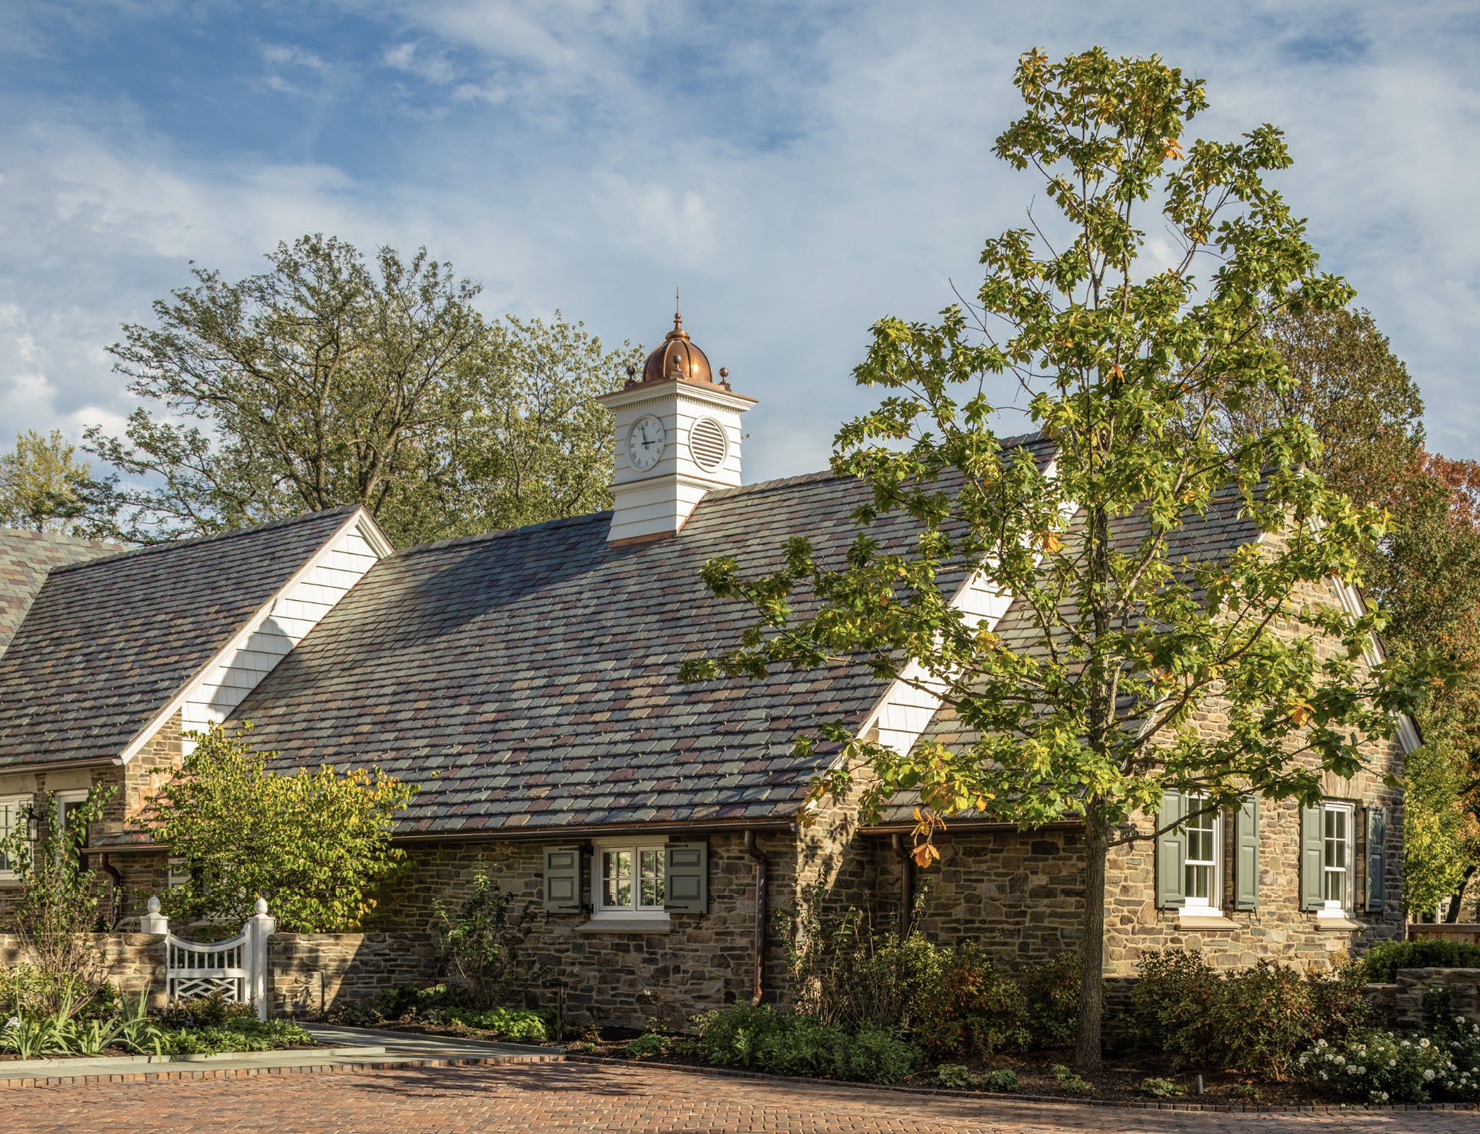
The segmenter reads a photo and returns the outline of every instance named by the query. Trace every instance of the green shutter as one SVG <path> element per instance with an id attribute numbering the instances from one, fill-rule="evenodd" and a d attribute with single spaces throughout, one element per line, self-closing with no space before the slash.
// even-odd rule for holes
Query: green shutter
<path id="1" fill-rule="evenodd" d="M 544 854 L 544 909 L 551 913 L 578 913 L 582 910 L 581 848 L 576 846 L 545 847 Z"/>
<path id="2" fill-rule="evenodd" d="M 1386 808 L 1373 806 L 1366 809 L 1366 911 L 1379 912 L 1385 908 L 1386 828 Z"/>
<path id="3" fill-rule="evenodd" d="M 1243 799 L 1234 817 L 1234 906 L 1240 910 L 1252 910 L 1258 906 L 1259 863 L 1259 801 L 1257 797 Z"/>
<path id="4" fill-rule="evenodd" d="M 1322 808 L 1318 805 L 1313 807 L 1302 806 L 1300 810 L 1300 908 L 1304 911 L 1315 911 L 1323 908 L 1322 885 L 1324 858 L 1322 822 Z"/>
<path id="5" fill-rule="evenodd" d="M 1155 901 L 1158 908 L 1179 908 L 1185 904 L 1185 881 L 1186 837 L 1184 827 L 1171 827 L 1185 819 L 1187 811 L 1186 797 L 1182 793 L 1167 791 L 1163 796 L 1158 812 L 1157 829 L 1163 832 L 1156 838 L 1156 888 Z"/>
<path id="6" fill-rule="evenodd" d="M 665 863 L 665 909 L 672 912 L 703 913 L 707 912 L 707 844 L 701 843 L 671 843 L 666 846 Z"/>

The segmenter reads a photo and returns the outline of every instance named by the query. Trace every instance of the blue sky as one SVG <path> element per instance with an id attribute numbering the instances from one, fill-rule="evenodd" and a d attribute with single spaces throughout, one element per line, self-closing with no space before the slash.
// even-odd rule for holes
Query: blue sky
<path id="1" fill-rule="evenodd" d="M 265 249 L 308 231 L 332 232 L 363 246 L 426 247 L 483 285 L 487 313 L 546 314 L 558 307 L 609 340 L 657 341 L 668 325 L 673 285 L 683 284 L 686 325 L 739 389 L 763 399 L 748 417 L 747 480 L 822 468 L 838 421 L 868 403 L 849 378 L 879 315 L 928 318 L 951 299 L 951 282 L 973 292 L 982 239 L 1021 220 L 1037 185 L 990 158 L 991 141 L 1017 111 L 1009 78 L 1018 52 L 1039 43 L 1057 56 L 1098 42 L 1119 53 L 1153 53 L 1206 78 L 1213 106 L 1195 133 L 1225 138 L 1266 119 L 1287 128 L 1297 164 L 1279 182 L 1331 269 L 1349 277 L 1425 390 L 1431 445 L 1452 455 L 1480 457 L 1480 404 L 1472 393 L 1480 318 L 1480 227 L 1473 218 L 1480 173 L 1480 5 L 1457 3 L 928 3 L 684 4 L 644 0 L 357 0 L 233 3 L 210 0 L 11 0 L 0 6 L 0 432 L 118 422 L 131 406 L 103 350 L 123 321 L 147 319 L 150 300 L 186 282 L 189 259 L 239 276 L 255 270 Z"/>

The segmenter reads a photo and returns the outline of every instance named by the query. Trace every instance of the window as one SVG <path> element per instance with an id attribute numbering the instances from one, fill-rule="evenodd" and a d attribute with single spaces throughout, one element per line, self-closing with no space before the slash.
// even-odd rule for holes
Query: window
<path id="1" fill-rule="evenodd" d="M 1350 908 L 1352 845 L 1352 804 L 1327 802 L 1322 804 L 1322 885 L 1321 894 L 1324 905 L 1323 913 L 1344 914 Z"/>
<path id="2" fill-rule="evenodd" d="M 665 844 L 604 843 L 595 848 L 597 867 L 593 881 L 595 892 L 593 904 L 597 915 L 655 916 L 664 914 L 665 888 L 664 866 Z"/>
<path id="3" fill-rule="evenodd" d="M 1206 804 L 1205 798 L 1193 795 L 1188 797 L 1187 804 L 1185 875 L 1185 902 L 1183 908 L 1189 912 L 1217 911 L 1220 907 L 1220 873 L 1219 869 L 1221 824 L 1217 810 L 1202 810 Z"/>
<path id="4" fill-rule="evenodd" d="M 55 792 L 57 815 L 60 829 L 63 833 L 68 830 L 72 814 L 88 800 L 89 792 L 85 790 Z"/>
<path id="5" fill-rule="evenodd" d="M 8 837 L 13 831 L 29 822 L 33 801 L 31 796 L 0 797 L 0 839 Z M 10 878 L 14 876 L 13 867 L 8 855 L 0 850 L 0 878 Z"/>

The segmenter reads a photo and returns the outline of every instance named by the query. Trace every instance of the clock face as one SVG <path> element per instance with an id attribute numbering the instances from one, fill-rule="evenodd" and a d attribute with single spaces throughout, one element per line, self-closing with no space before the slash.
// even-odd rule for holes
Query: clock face
<path id="1" fill-rule="evenodd" d="M 656 416 L 648 415 L 635 421 L 629 430 L 627 447 L 630 464 L 639 471 L 646 471 L 654 467 L 662 455 L 666 444 L 666 431 L 661 421 Z"/>

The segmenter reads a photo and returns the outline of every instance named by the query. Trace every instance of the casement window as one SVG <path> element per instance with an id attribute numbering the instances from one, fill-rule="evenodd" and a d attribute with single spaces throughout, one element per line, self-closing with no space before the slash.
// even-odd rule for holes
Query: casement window
<path id="1" fill-rule="evenodd" d="M 594 850 L 595 859 L 593 909 L 596 916 L 665 916 L 666 876 L 664 843 L 622 843 L 598 843 Z"/>
<path id="2" fill-rule="evenodd" d="M 8 838 L 12 832 L 30 824 L 34 797 L 27 795 L 23 796 L 0 797 L 0 839 Z M 0 879 L 14 879 L 14 868 L 9 856 L 0 849 Z"/>
<path id="3" fill-rule="evenodd" d="M 703 842 L 665 842 L 631 839 L 610 839 L 591 844 L 546 847 L 544 851 L 544 911 L 553 914 L 574 914 L 589 911 L 594 921 L 666 920 L 669 913 L 705 914 L 708 907 L 708 845 Z"/>
<path id="4" fill-rule="evenodd" d="M 1202 796 L 1192 795 L 1187 798 L 1187 821 L 1185 825 L 1184 898 L 1183 909 L 1190 913 L 1215 913 L 1221 906 L 1220 896 L 1222 829 L 1220 818 L 1216 810 L 1205 810 L 1205 801 Z"/>

